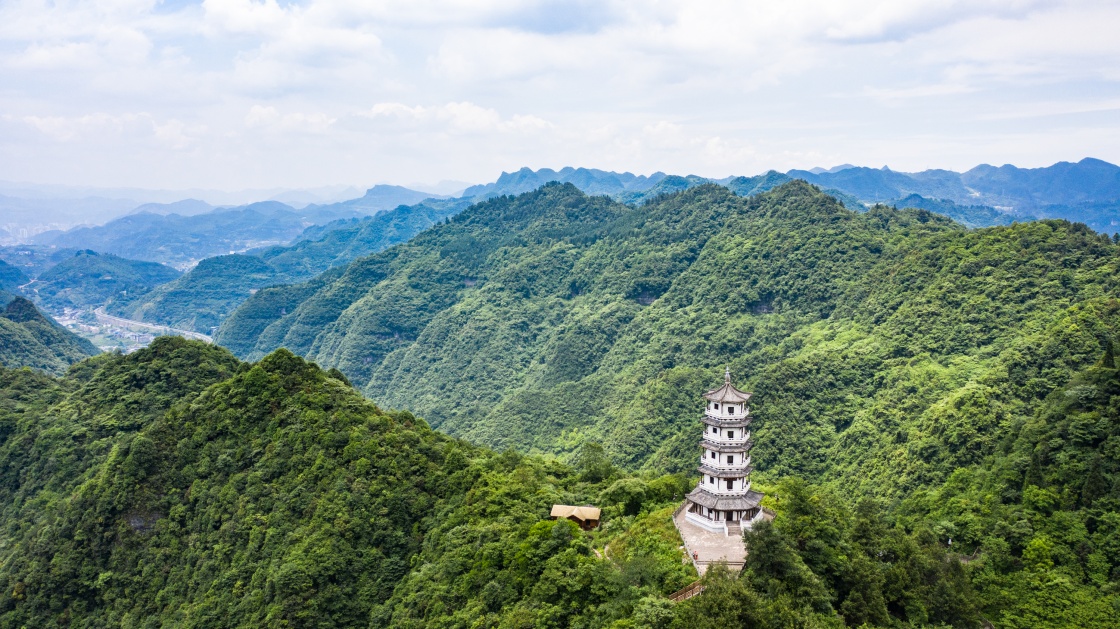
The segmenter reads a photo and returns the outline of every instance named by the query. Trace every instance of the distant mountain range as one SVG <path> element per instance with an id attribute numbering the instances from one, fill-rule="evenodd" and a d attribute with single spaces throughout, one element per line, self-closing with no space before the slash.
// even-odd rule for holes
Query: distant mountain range
<path id="1" fill-rule="evenodd" d="M 528 192 L 549 181 L 570 182 L 586 194 L 605 195 L 626 203 L 640 203 L 650 196 L 687 189 L 708 182 L 727 186 L 738 194 L 760 193 L 792 179 L 803 179 L 838 197 L 848 205 L 881 203 L 901 207 L 917 207 L 945 214 L 970 227 L 987 226 L 1040 218 L 1062 218 L 1085 223 L 1099 231 L 1110 233 L 1120 230 L 1120 167 L 1097 159 L 1087 158 L 1075 163 L 1062 162 L 1043 168 L 1026 169 L 1008 165 L 998 167 L 981 165 L 963 173 L 946 170 L 929 170 L 916 173 L 843 165 L 829 169 L 793 170 L 783 173 L 771 171 L 755 177 L 734 177 L 711 179 L 692 175 L 681 177 L 658 172 L 648 177 L 583 168 L 545 169 L 534 171 L 524 168 L 513 173 L 503 173 L 495 183 L 470 188 L 463 194 L 475 200 Z"/>

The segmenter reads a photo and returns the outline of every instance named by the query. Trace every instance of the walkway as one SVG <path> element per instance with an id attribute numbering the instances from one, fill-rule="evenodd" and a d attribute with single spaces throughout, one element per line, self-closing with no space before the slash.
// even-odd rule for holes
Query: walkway
<path id="1" fill-rule="evenodd" d="M 722 532 L 717 533 L 709 531 L 688 521 L 683 508 L 674 513 L 674 522 L 684 543 L 686 552 L 690 558 L 697 557 L 693 562 L 699 574 L 703 576 L 709 566 L 722 561 L 734 572 L 740 571 L 745 563 L 746 549 L 741 535 L 728 536 Z"/>

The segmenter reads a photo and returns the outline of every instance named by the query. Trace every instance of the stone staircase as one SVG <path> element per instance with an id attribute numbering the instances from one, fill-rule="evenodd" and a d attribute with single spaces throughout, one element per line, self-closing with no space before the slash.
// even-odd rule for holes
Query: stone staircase
<path id="1" fill-rule="evenodd" d="M 740 524 L 738 521 L 726 523 L 727 533 L 728 537 L 742 537 L 742 529 Z"/>

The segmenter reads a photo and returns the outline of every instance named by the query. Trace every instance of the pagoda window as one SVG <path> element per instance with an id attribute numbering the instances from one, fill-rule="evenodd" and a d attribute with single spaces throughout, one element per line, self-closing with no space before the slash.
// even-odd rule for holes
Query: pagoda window
<path id="1" fill-rule="evenodd" d="M 710 451 L 710 458 L 716 458 L 716 454 L 713 450 L 711 453 Z"/>
<path id="2" fill-rule="evenodd" d="M 729 414 L 734 414 L 735 412 L 735 407 L 733 406 L 731 406 L 727 408 Z"/>
<path id="3" fill-rule="evenodd" d="M 726 482 L 726 488 L 729 490 L 733 489 L 733 480 L 729 478 Z"/>
<path id="4" fill-rule="evenodd" d="M 734 431 L 729 431 L 728 434 L 728 439 L 734 439 Z"/>
<path id="5" fill-rule="evenodd" d="M 734 460 L 734 459 L 733 455 L 728 455 L 727 459 L 727 463 L 729 464 L 733 464 Z"/>
<path id="6" fill-rule="evenodd" d="M 718 410 L 719 410 L 719 405 L 717 402 L 715 405 L 715 409 Z"/>
<path id="7" fill-rule="evenodd" d="M 715 482 L 715 478 L 710 476 L 709 479 L 710 484 L 714 484 Z"/>

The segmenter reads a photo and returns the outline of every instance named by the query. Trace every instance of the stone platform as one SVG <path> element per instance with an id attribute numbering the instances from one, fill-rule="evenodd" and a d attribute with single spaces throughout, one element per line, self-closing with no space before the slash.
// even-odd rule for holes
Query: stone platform
<path id="1" fill-rule="evenodd" d="M 722 532 L 711 532 L 687 520 L 685 510 L 681 507 L 674 515 L 674 523 L 684 543 L 685 549 L 689 558 L 698 557 L 692 560 L 699 574 L 703 576 L 709 566 L 719 562 L 725 562 L 734 573 L 740 571 L 745 563 L 746 549 L 741 535 L 728 535 Z"/>

